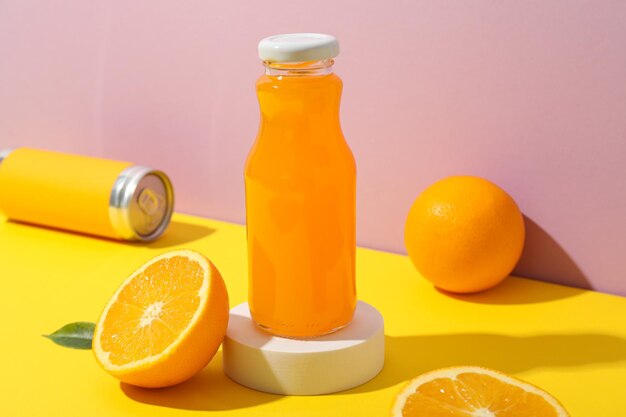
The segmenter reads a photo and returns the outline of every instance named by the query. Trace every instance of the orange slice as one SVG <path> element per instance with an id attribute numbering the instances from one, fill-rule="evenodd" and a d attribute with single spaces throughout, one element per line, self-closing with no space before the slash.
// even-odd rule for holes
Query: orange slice
<path id="1" fill-rule="evenodd" d="M 162 387 L 177 384 L 191 377 L 205 367 L 215 354 L 224 338 L 228 322 L 229 308 L 227 291 L 222 277 L 214 266 L 205 256 L 191 250 L 177 250 L 160 255 L 143 265 L 124 281 L 105 307 L 96 326 L 93 341 L 93 349 L 97 362 L 109 373 L 124 382 L 143 387 Z"/>
<path id="2" fill-rule="evenodd" d="M 392 410 L 392 417 L 562 417 L 568 417 L 568 413 L 558 401 L 548 393 L 528 383 L 511 377 L 500 372 L 480 367 L 468 367 L 441 368 L 424 374 L 412 380 L 396 397 Z"/>

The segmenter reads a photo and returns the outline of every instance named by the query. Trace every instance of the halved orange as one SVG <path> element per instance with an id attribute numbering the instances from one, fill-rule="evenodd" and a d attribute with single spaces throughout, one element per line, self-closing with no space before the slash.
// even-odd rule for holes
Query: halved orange
<path id="1" fill-rule="evenodd" d="M 568 417 L 568 413 L 555 398 L 545 391 L 535 386 L 497 371 L 480 367 L 467 366 L 439 369 L 423 374 L 412 380 L 396 397 L 391 413 L 392 417 L 561 417 Z"/>
<path id="2" fill-rule="evenodd" d="M 191 377 L 205 367 L 215 354 L 224 338 L 228 322 L 229 308 L 228 296 L 224 281 L 215 266 L 202 254 L 188 250 L 175 250 L 156 257 L 146 263 L 125 280 L 106 305 L 96 326 L 93 341 L 93 349 L 97 362 L 109 373 L 124 382 L 143 387 L 162 387 L 177 384 Z"/>

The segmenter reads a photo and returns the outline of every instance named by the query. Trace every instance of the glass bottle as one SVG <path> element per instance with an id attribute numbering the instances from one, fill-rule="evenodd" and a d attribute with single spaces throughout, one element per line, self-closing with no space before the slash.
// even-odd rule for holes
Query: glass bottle
<path id="1" fill-rule="evenodd" d="M 342 81 L 333 71 L 333 59 L 339 52 L 338 41 L 330 35 L 312 34 L 288 34 L 266 38 L 259 43 L 259 54 L 264 63 L 265 73 L 255 83 L 262 117 L 258 135 L 248 157 L 245 168 L 246 206 L 249 276 L 249 305 L 253 320 L 266 331 L 285 337 L 306 338 L 331 333 L 345 326 L 351 321 L 356 304 L 355 271 L 356 230 L 355 223 L 356 166 L 353 155 L 341 131 L 339 115 Z"/>

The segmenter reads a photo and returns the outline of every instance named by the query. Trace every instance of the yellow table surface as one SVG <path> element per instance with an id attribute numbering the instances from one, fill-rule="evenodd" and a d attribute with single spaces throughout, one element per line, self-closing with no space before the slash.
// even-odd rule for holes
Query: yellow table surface
<path id="1" fill-rule="evenodd" d="M 417 274 L 406 256 L 364 249 L 357 252 L 357 285 L 359 298 L 377 307 L 385 317 L 386 366 L 374 380 L 354 389 L 332 395 L 309 397 L 286 397 L 255 392 L 230 381 L 222 372 L 220 352 L 203 372 L 180 386 L 154 390 L 141 389 L 121 384 L 100 369 L 90 352 L 63 348 L 40 336 L 73 321 L 96 321 L 105 303 L 123 279 L 144 261 L 169 249 L 185 247 L 203 252 L 215 263 L 227 282 L 232 307 L 246 300 L 247 282 L 245 231 L 243 226 L 176 214 L 170 228 L 159 241 L 149 244 L 121 243 L 0 220 L 0 315 L 2 322 L 0 365 L 0 416 L 108 416 L 179 416 L 199 413 L 240 416 L 387 416 L 393 397 L 405 381 L 430 369 L 458 365 L 481 365 L 507 372 L 546 389 L 558 398 L 575 417 L 626 417 L 626 298 L 511 277 L 494 290 L 471 296 L 449 296 L 438 291 Z"/>

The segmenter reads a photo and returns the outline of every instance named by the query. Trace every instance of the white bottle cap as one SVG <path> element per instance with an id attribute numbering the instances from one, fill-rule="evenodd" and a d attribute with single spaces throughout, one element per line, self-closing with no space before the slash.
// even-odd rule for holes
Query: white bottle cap
<path id="1" fill-rule="evenodd" d="M 339 54 L 339 44 L 337 39 L 333 36 L 325 34 L 307 33 L 293 33 L 270 36 L 261 40 L 258 46 L 259 56 L 263 61 L 278 62 L 301 62 L 316 61 L 334 58 Z"/>

